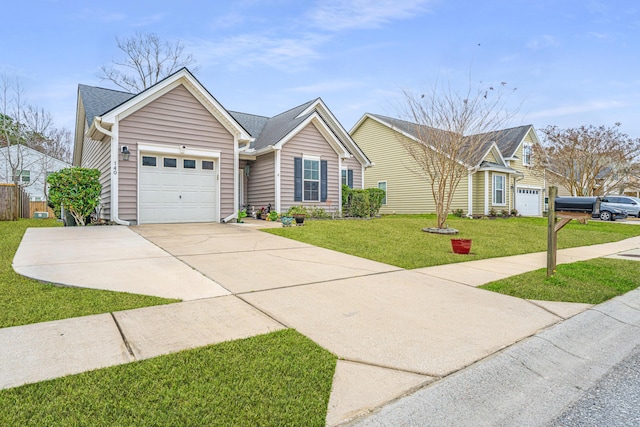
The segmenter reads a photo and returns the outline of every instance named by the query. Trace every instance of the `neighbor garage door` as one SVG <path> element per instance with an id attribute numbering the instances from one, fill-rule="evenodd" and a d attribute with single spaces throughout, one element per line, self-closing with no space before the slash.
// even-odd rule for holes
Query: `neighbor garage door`
<path id="1" fill-rule="evenodd" d="M 536 189 L 522 188 L 518 188 L 517 192 L 516 201 L 516 208 L 519 214 L 525 216 L 537 216 L 541 215 L 540 202 L 540 191 L 542 190 Z"/>
<path id="2" fill-rule="evenodd" d="M 217 171 L 216 159 L 208 159 L 148 154 L 143 153 L 140 157 L 139 214 L 139 223 L 211 222 L 216 221 L 218 200 L 216 175 Z"/>

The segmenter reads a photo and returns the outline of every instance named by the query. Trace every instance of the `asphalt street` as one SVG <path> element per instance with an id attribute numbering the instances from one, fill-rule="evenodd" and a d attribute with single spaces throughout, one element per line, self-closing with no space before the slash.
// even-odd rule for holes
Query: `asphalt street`
<path id="1" fill-rule="evenodd" d="M 588 390 L 583 397 L 569 407 L 549 425 L 556 427 L 609 426 L 640 426 L 640 345 L 634 349 L 633 354 L 618 364 L 595 385 Z"/>

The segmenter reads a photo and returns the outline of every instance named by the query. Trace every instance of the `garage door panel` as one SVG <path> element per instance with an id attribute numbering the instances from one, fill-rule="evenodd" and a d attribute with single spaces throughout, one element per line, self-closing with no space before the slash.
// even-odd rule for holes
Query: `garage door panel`
<path id="1" fill-rule="evenodd" d="M 527 216 L 539 216 L 541 213 L 540 205 L 541 201 L 541 189 L 517 188 L 516 204 L 516 208 L 520 215 Z"/>
<path id="2" fill-rule="evenodd" d="M 194 162 L 190 158 L 177 157 L 176 168 L 162 167 L 163 163 L 160 159 L 157 167 L 140 166 L 140 213 L 139 223 L 199 222 L 215 221 L 218 201 L 216 174 L 211 170 L 203 170 L 201 161 L 195 161 L 196 167 L 185 168 L 184 165 L 193 166 Z M 206 161 L 215 163 L 214 159 L 207 159 Z M 144 156 L 154 156 L 149 153 Z"/>

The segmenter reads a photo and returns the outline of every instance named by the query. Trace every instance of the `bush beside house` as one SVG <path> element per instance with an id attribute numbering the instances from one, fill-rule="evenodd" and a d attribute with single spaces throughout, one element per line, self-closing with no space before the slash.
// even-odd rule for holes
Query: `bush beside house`
<path id="1" fill-rule="evenodd" d="M 366 218 L 376 216 L 379 212 L 385 196 L 385 191 L 377 188 L 357 189 L 350 188 L 346 185 L 343 185 L 342 190 L 342 208 L 344 217 L 345 216 Z"/>
<path id="2" fill-rule="evenodd" d="M 94 212 L 100 202 L 100 195 L 102 187 L 99 181 L 100 173 L 99 169 L 92 169 L 77 167 L 63 169 L 50 175 L 47 179 L 49 186 L 49 202 L 55 213 L 59 213 L 61 206 L 72 215 L 76 223 L 84 226 L 88 217 Z"/>

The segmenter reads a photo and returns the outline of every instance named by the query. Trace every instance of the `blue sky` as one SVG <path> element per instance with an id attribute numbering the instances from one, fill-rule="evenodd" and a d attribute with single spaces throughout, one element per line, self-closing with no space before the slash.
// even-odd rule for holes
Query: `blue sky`
<path id="1" fill-rule="evenodd" d="M 320 96 L 348 131 L 365 112 L 397 116 L 402 89 L 419 92 L 437 79 L 448 79 L 454 87 L 465 89 L 469 81 L 496 84 L 504 81 L 512 88 L 511 107 L 521 106 L 512 126 L 531 123 L 538 129 L 551 125 L 570 127 L 588 124 L 612 126 L 616 122 L 622 122 L 622 131 L 637 139 L 640 135 L 640 4 L 635 0 L 460 0 L 349 0 L 125 1 L 95 2 L 87 1 L 25 0 L 2 3 L 0 74 L 20 79 L 29 101 L 52 112 L 56 125 L 73 129 L 78 83 L 116 88 L 98 77 L 100 67 L 120 57 L 115 38 L 129 36 L 138 31 L 152 32 L 169 41 L 181 40 L 200 66 L 196 77 L 228 109 L 263 115 L 273 115 Z"/>

